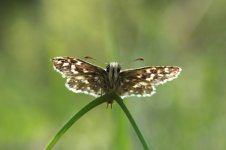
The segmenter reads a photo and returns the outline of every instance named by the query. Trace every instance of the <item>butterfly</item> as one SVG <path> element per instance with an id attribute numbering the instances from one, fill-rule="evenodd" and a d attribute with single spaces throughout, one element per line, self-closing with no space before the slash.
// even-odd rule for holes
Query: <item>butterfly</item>
<path id="1" fill-rule="evenodd" d="M 66 57 L 56 57 L 52 59 L 53 66 L 56 71 L 60 73 L 63 77 L 67 79 L 65 84 L 68 89 L 76 93 L 83 93 L 91 95 L 97 97 L 109 92 L 114 92 L 122 98 L 130 96 L 139 96 L 137 97 L 146 96 L 152 96 L 155 92 L 155 86 L 166 83 L 168 81 L 170 81 L 178 77 L 182 69 L 176 66 L 154 66 L 138 68 L 137 69 L 121 70 L 121 66 L 116 62 L 112 62 L 107 64 L 106 68 L 103 68 L 80 59 L 64 56 Z"/>

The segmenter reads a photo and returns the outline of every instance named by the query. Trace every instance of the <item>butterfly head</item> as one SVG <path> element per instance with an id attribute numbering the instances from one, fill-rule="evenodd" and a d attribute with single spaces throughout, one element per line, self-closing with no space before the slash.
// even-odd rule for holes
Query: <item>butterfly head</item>
<path id="1" fill-rule="evenodd" d="M 121 72 L 121 66 L 116 62 L 113 62 L 109 63 L 106 67 L 106 71 L 108 75 L 108 77 L 111 87 L 115 87 L 118 81 L 120 70 Z"/>
<path id="2" fill-rule="evenodd" d="M 109 73 L 119 73 L 121 69 L 121 66 L 116 62 L 113 62 L 109 63 L 106 67 L 106 71 Z"/>

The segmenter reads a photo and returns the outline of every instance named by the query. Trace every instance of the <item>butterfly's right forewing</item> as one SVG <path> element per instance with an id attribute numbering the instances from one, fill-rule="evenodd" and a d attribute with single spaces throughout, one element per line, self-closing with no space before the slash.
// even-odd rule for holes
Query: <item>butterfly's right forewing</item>
<path id="1" fill-rule="evenodd" d="M 67 78 L 66 87 L 70 90 L 76 93 L 82 93 L 89 94 L 93 96 L 98 96 L 102 95 L 103 91 L 102 88 L 104 80 L 105 73 L 104 69 L 101 68 L 97 66 L 91 64 L 82 60 L 70 57 L 56 57 L 52 59 L 52 62 L 55 70 L 61 74 L 64 78 L 66 77 Z"/>

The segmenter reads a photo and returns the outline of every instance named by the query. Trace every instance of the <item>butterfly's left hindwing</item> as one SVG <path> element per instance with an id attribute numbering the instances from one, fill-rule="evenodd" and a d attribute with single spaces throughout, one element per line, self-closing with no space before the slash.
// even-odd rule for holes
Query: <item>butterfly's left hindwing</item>
<path id="1" fill-rule="evenodd" d="M 70 57 L 56 57 L 52 59 L 52 62 L 55 70 L 61 74 L 65 78 L 67 78 L 66 87 L 70 90 L 76 93 L 82 93 L 89 94 L 93 96 L 98 96 L 102 95 L 102 88 L 104 80 L 103 78 L 105 73 L 104 69 L 101 68 L 97 66 L 95 66 L 87 62 L 83 61 L 82 60 Z"/>
<path id="2" fill-rule="evenodd" d="M 123 97 L 132 96 L 150 96 L 155 93 L 155 87 L 153 86 L 161 84 L 174 79 L 180 74 L 181 70 L 181 68 L 177 67 L 172 67 L 166 66 L 164 67 L 148 67 L 130 70 L 126 70 L 121 72 L 120 75 L 120 86 L 118 90 L 119 95 Z"/>

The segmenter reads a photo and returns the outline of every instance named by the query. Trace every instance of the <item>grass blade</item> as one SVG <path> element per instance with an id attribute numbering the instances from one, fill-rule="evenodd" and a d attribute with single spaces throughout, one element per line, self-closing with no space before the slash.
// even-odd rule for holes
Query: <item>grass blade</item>
<path id="1" fill-rule="evenodd" d="M 113 97 L 111 93 L 104 95 L 95 99 L 85 106 L 72 117 L 58 132 L 47 145 L 45 149 L 46 150 L 51 150 L 58 141 L 71 126 L 79 119 L 85 114 L 92 109 L 97 106 L 112 99 L 112 97 Z"/>
<path id="2" fill-rule="evenodd" d="M 141 142 L 144 149 L 145 150 L 149 150 L 148 144 L 146 142 L 136 123 L 129 111 L 123 102 L 123 101 L 119 96 L 115 95 L 114 96 L 114 97 L 116 101 L 120 106 L 126 115 L 135 131 L 140 141 Z"/>
<path id="3" fill-rule="evenodd" d="M 120 106 L 126 115 L 134 129 L 144 149 L 145 150 L 149 150 L 148 146 L 136 123 L 126 106 L 124 104 L 122 99 L 114 93 L 109 93 L 95 99 L 85 106 L 72 117 L 57 133 L 47 145 L 45 149 L 46 150 L 51 150 L 54 146 L 65 133 L 73 124 L 85 114 L 92 109 L 97 106 L 105 102 L 112 100 L 116 100 L 116 101 Z"/>

